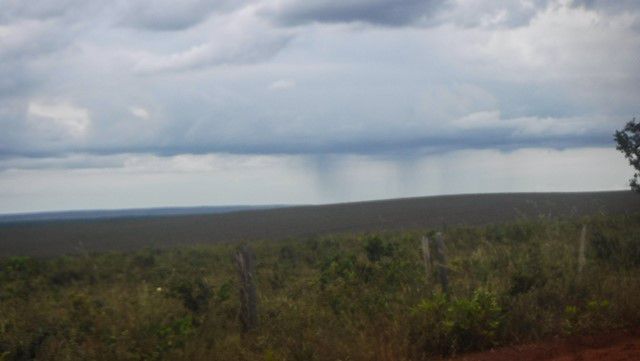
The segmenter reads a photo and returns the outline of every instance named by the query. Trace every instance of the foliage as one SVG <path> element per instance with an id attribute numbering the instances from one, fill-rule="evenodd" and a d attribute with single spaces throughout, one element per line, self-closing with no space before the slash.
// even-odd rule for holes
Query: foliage
<path id="1" fill-rule="evenodd" d="M 411 328 L 411 343 L 418 347 L 416 355 L 427 355 L 434 353 L 445 355 L 486 348 L 497 344 L 498 332 L 502 326 L 502 310 L 498 303 L 496 296 L 491 292 L 478 288 L 470 298 L 460 298 L 449 302 L 443 294 L 437 294 L 421 301 L 412 310 L 413 320 Z"/>
<path id="2" fill-rule="evenodd" d="M 379 261 L 383 257 L 391 257 L 394 252 L 394 245 L 391 243 L 387 243 L 378 236 L 367 237 L 366 241 L 365 248 L 367 257 L 370 261 L 375 262 Z"/>
<path id="3" fill-rule="evenodd" d="M 175 297 L 181 301 L 185 308 L 195 313 L 204 311 L 213 295 L 213 291 L 203 278 L 197 278 L 195 279 L 180 279 L 173 282 L 169 287 L 169 294 L 174 297 Z"/>
<path id="4" fill-rule="evenodd" d="M 589 300 L 586 304 L 578 306 L 565 306 L 565 327 L 564 329 L 567 334 L 573 334 L 581 332 L 597 331 L 612 327 L 611 322 L 612 316 L 611 305 L 608 300 Z"/>
<path id="5" fill-rule="evenodd" d="M 588 218 L 559 220 L 541 219 L 481 227 L 452 227 L 444 232 L 450 278 L 449 294 L 440 293 L 434 274 L 425 274 L 420 237 L 437 230 L 420 230 L 361 235 L 351 234 L 251 243 L 256 255 L 256 282 L 259 298 L 260 328 L 243 335 L 240 328 L 237 272 L 231 258 L 236 245 L 226 244 L 158 250 L 148 249 L 132 253 L 105 253 L 42 259 L 15 257 L 0 260 L 0 359 L 184 360 L 420 360 L 560 335 L 587 333 L 640 325 L 640 215 L 612 216 L 601 215 Z M 587 263 L 580 275 L 576 269 L 580 230 L 586 223 L 588 231 Z"/>
<path id="6" fill-rule="evenodd" d="M 634 176 L 630 181 L 630 185 L 631 189 L 637 192 L 640 192 L 640 123 L 634 118 L 626 124 L 623 129 L 615 132 L 614 137 L 617 144 L 616 149 L 622 152 L 635 170 Z"/>

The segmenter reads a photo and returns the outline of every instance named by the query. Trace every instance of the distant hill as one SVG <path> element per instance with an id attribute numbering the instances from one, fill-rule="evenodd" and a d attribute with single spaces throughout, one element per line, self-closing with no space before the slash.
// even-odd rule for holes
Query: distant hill
<path id="1" fill-rule="evenodd" d="M 601 213 L 612 214 L 640 213 L 640 195 L 629 191 L 612 192 L 568 193 L 524 193 L 453 195 L 325 205 L 287 207 L 268 209 L 238 210 L 231 212 L 211 214 L 170 215 L 104 219 L 9 223 L 0 225 L 0 257 L 15 255 L 50 256 L 76 252 L 117 251 L 137 250 L 146 247 L 171 247 L 181 245 L 264 239 L 305 238 L 321 234 L 438 228 L 450 225 L 479 225 L 491 223 L 502 223 L 524 218 L 543 217 L 547 218 L 584 216 Z"/>
<path id="2" fill-rule="evenodd" d="M 249 210 L 267 209 L 285 207 L 282 205 L 260 205 L 258 206 L 216 206 L 182 207 L 144 208 L 106 210 L 83 210 L 61 211 L 29 213 L 5 214 L 0 214 L 0 224 L 6 223 L 27 222 L 58 221 L 69 220 L 98 220 L 103 219 L 136 218 L 187 215 L 215 214 Z"/>

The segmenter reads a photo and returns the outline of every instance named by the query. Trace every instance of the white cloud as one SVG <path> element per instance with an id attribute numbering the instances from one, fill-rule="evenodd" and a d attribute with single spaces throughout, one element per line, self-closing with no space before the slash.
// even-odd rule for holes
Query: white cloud
<path id="1" fill-rule="evenodd" d="M 91 120 L 87 109 L 75 106 L 68 102 L 53 102 L 31 101 L 28 106 L 28 115 L 29 123 L 33 129 L 46 137 L 56 138 L 68 136 L 74 138 L 83 138 L 87 133 L 91 123 Z"/>
<path id="2" fill-rule="evenodd" d="M 295 81 L 291 79 L 280 79 L 273 82 L 269 85 L 269 89 L 272 90 L 277 91 L 288 90 L 296 87 L 296 85 L 297 85 Z"/>
<path id="3" fill-rule="evenodd" d="M 130 108 L 131 113 L 135 116 L 139 118 L 144 119 L 146 120 L 150 118 L 150 114 L 148 110 L 142 107 L 134 106 Z"/>
<path id="4" fill-rule="evenodd" d="M 499 74 L 503 79 L 507 77 L 511 80 L 526 82 L 535 82 L 555 80 L 568 80 L 616 78 L 637 68 L 637 62 L 633 55 L 640 51 L 640 34 L 632 28 L 640 18 L 640 13 L 625 13 L 609 15 L 581 7 L 574 7 L 560 2 L 548 7 L 534 16 L 528 26 L 500 29 L 473 29 L 462 32 L 472 37 L 465 39 L 466 46 L 474 39 L 476 44 L 469 48 L 458 47 L 457 55 L 475 65 L 473 71 L 482 70 L 489 75 Z"/>
<path id="5" fill-rule="evenodd" d="M 496 110 L 486 111 L 477 112 L 469 114 L 457 119 L 455 119 L 449 123 L 456 128 L 463 129 L 471 129 L 494 128 L 501 127 L 505 126 L 505 122 L 500 119 L 500 111 Z"/>

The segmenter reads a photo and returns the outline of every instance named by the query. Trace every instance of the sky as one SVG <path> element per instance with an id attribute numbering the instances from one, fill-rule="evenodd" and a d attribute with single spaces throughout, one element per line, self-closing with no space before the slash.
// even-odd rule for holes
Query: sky
<path id="1" fill-rule="evenodd" d="M 64 210 L 209 205 L 328 203 L 375 199 L 461 193 L 624 190 L 633 172 L 615 146 L 612 134 L 640 112 L 640 2 L 633 0 L 524 0 L 502 1 L 474 0 L 112 0 L 0 0 L 0 213 Z"/>

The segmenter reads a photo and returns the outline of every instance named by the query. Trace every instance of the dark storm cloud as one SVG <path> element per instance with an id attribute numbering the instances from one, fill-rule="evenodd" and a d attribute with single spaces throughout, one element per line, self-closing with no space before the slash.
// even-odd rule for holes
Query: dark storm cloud
<path id="1" fill-rule="evenodd" d="M 360 22 L 388 26 L 404 26 L 432 16 L 446 1 L 443 0 L 314 0 L 312 1 L 286 1 L 266 12 L 279 23 L 285 25 L 301 25 L 315 22 L 324 23 L 339 23 Z"/>

